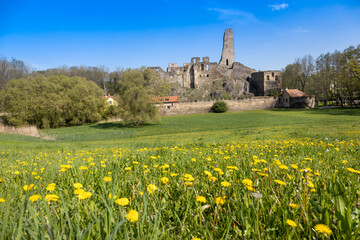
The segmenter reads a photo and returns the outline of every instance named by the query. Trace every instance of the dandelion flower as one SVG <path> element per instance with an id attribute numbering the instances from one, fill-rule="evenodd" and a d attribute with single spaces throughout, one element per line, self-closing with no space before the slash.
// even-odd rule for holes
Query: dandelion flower
<path id="1" fill-rule="evenodd" d="M 297 224 L 293 221 L 289 219 L 288 220 L 287 218 L 286 223 L 292 227 L 297 227 Z"/>
<path id="2" fill-rule="evenodd" d="M 292 209 L 296 209 L 298 206 L 298 204 L 292 203 L 289 204 L 289 205 Z"/>
<path id="3" fill-rule="evenodd" d="M 87 199 L 91 197 L 92 195 L 92 193 L 90 192 L 83 191 L 79 194 L 78 195 L 78 199 L 81 200 Z"/>
<path id="4" fill-rule="evenodd" d="M 79 189 L 83 187 L 84 186 L 80 183 L 74 183 L 73 186 L 77 189 Z"/>
<path id="5" fill-rule="evenodd" d="M 225 203 L 225 197 L 218 197 L 215 199 L 215 203 L 222 205 Z"/>
<path id="6" fill-rule="evenodd" d="M 39 200 L 40 198 L 41 200 L 41 195 L 33 195 L 29 197 L 29 200 L 33 202 L 35 202 Z"/>
<path id="7" fill-rule="evenodd" d="M 286 170 L 289 168 L 285 165 L 282 164 L 278 166 L 280 167 L 278 168 Z"/>
<path id="8" fill-rule="evenodd" d="M 24 185 L 23 188 L 24 191 L 29 191 L 34 188 L 35 190 L 34 184 L 29 184 L 31 185 Z"/>
<path id="9" fill-rule="evenodd" d="M 286 186 L 286 183 L 280 180 L 273 180 L 280 185 Z"/>
<path id="10" fill-rule="evenodd" d="M 251 186 L 253 185 L 253 181 L 249 179 L 246 179 L 242 180 L 242 182 L 244 185 Z"/>
<path id="11" fill-rule="evenodd" d="M 167 184 L 169 180 L 167 177 L 162 177 L 161 180 L 163 184 Z"/>
<path id="12" fill-rule="evenodd" d="M 1 198 L 0 199 L 0 203 L 4 203 L 5 201 L 5 199 Z"/>
<path id="13" fill-rule="evenodd" d="M 49 184 L 46 188 L 47 191 L 54 191 L 55 190 L 55 186 L 57 185 L 53 184 Z"/>
<path id="14" fill-rule="evenodd" d="M 59 198 L 60 197 L 54 194 L 50 194 L 45 196 L 45 200 L 48 202 L 52 201 L 56 201 L 54 202 L 58 201 Z"/>
<path id="15" fill-rule="evenodd" d="M 330 235 L 332 234 L 332 230 L 329 228 L 330 227 L 324 224 L 318 224 L 314 227 L 317 232 L 326 234 Z"/>
<path id="16" fill-rule="evenodd" d="M 149 194 L 150 194 L 154 193 L 157 189 L 156 185 L 152 184 L 150 184 L 147 186 L 147 190 Z"/>
<path id="17" fill-rule="evenodd" d="M 291 164 L 290 166 L 294 169 L 298 169 L 298 166 L 295 164 Z"/>
<path id="18" fill-rule="evenodd" d="M 135 210 L 131 210 L 131 212 L 130 210 L 126 216 L 126 219 L 131 222 L 135 222 L 138 221 L 139 215 L 139 213 Z"/>
<path id="19" fill-rule="evenodd" d="M 118 199 L 114 202 L 122 206 L 126 206 L 130 203 L 129 202 L 128 198 L 122 198 Z"/>
<path id="20" fill-rule="evenodd" d="M 196 201 L 197 201 L 201 203 L 206 203 L 206 198 L 202 196 L 198 196 L 197 198 L 196 196 Z"/>
<path id="21" fill-rule="evenodd" d="M 224 182 L 221 182 L 221 185 L 225 187 L 227 187 L 231 186 L 231 183 L 226 181 L 222 181 Z"/>
<path id="22" fill-rule="evenodd" d="M 103 180 L 107 182 L 110 182 L 111 181 L 111 177 L 107 177 L 109 176 L 105 177 L 104 178 Z"/>

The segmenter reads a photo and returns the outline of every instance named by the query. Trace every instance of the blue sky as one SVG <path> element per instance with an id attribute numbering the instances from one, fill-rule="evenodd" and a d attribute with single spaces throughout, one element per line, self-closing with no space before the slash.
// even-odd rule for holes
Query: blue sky
<path id="1" fill-rule="evenodd" d="M 235 40 L 235 60 L 257 70 L 280 69 L 293 62 L 295 58 L 310 54 L 316 57 L 322 53 L 331 52 L 337 49 L 342 50 L 352 45 L 360 45 L 360 0 L 305 0 L 291 1 L 253 0 L 249 1 L 207 0 L 188 1 L 184 0 L 134 1 L 108 0 L 96 1 L 64 0 L 60 1 L 14 0 L 0 0 L 0 57 L 21 59 L 38 70 L 66 65 L 71 66 L 78 65 L 95 66 L 104 65 L 110 69 L 147 66 L 160 66 L 165 69 L 168 63 L 182 64 L 190 61 L 190 57 L 199 57 L 208 56 L 212 62 L 220 61 L 223 33 L 226 28 L 233 28 Z"/>

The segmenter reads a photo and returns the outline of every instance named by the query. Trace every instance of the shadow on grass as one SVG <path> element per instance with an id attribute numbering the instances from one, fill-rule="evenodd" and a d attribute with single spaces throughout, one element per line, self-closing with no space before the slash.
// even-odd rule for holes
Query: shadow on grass
<path id="1" fill-rule="evenodd" d="M 158 125 L 155 123 L 146 123 L 139 126 L 127 125 L 125 125 L 121 122 L 111 122 L 107 123 L 101 123 L 89 126 L 92 128 L 103 129 L 135 129 L 149 126 Z"/>
<path id="2" fill-rule="evenodd" d="M 350 107 L 336 107 L 332 108 L 321 108 L 307 109 L 283 108 L 274 109 L 271 111 L 284 112 L 304 112 L 314 114 L 318 114 L 335 115 L 339 115 L 356 116 L 360 116 L 360 108 Z"/>

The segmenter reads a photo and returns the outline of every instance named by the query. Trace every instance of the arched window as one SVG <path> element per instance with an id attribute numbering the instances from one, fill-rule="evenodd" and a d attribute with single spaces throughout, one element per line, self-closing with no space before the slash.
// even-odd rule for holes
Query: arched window
<path id="1" fill-rule="evenodd" d="M 272 72 L 272 77 L 274 77 L 274 72 Z"/>
<path id="2" fill-rule="evenodd" d="M 207 64 L 206 67 L 206 71 L 209 71 L 209 64 Z"/>
<path id="3" fill-rule="evenodd" d="M 278 80 L 278 75 L 275 75 L 275 80 Z"/>
<path id="4" fill-rule="evenodd" d="M 229 64 L 229 62 L 227 58 L 226 60 L 226 66 L 230 65 Z"/>
<path id="5" fill-rule="evenodd" d="M 268 79 L 266 80 L 270 80 L 270 76 L 268 74 L 266 78 Z"/>
<path id="6" fill-rule="evenodd" d="M 204 70 L 204 64 L 201 64 L 201 70 Z"/>

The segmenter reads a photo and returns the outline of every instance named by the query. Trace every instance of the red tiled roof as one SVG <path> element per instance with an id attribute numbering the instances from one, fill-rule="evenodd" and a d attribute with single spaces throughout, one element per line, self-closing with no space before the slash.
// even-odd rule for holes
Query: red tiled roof
<path id="1" fill-rule="evenodd" d="M 151 102 L 156 103 L 171 103 L 169 102 L 174 103 L 179 102 L 179 96 L 167 96 L 163 97 L 155 97 L 151 98 Z"/>
<path id="2" fill-rule="evenodd" d="M 306 97 L 307 95 L 303 92 L 297 89 L 286 89 L 285 92 L 287 92 L 290 96 L 292 98 Z"/>

